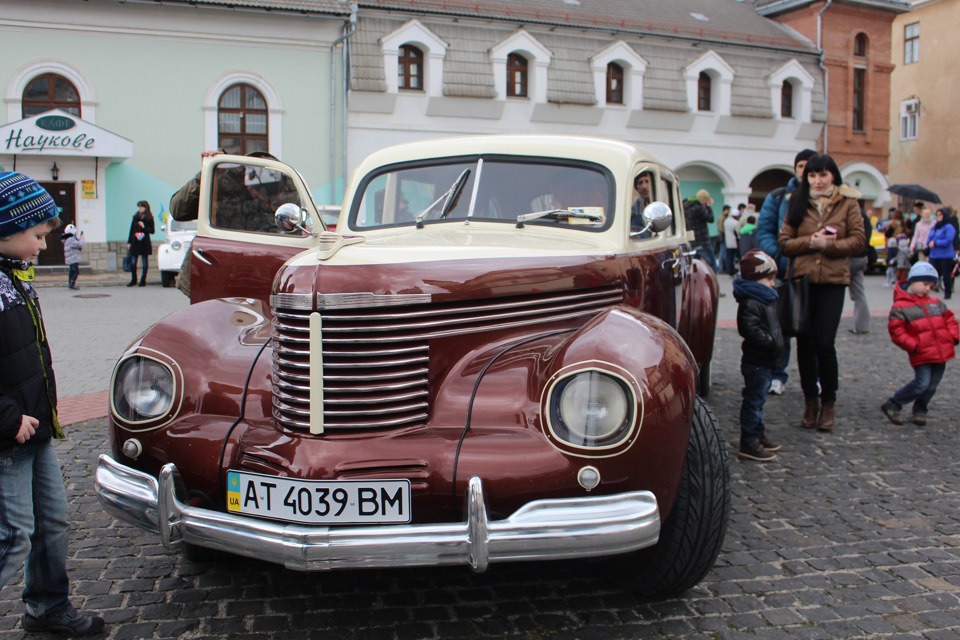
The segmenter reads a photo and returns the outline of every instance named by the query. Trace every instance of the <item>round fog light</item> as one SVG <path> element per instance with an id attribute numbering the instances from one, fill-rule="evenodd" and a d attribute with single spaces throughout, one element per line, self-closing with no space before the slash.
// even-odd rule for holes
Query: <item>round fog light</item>
<path id="1" fill-rule="evenodd" d="M 587 466 L 580 469 L 577 476 L 578 483 L 585 489 L 589 491 L 597 487 L 600 483 L 600 473 L 594 466 Z"/>
<path id="2" fill-rule="evenodd" d="M 122 444 L 122 453 L 127 457 L 135 460 L 140 456 L 143 450 L 141 443 L 136 439 L 129 439 Z"/>

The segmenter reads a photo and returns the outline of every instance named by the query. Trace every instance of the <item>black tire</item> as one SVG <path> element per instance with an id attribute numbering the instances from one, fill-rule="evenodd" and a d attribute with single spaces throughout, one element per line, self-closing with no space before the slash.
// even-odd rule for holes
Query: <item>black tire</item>
<path id="1" fill-rule="evenodd" d="M 168 288 L 173 286 L 176 277 L 176 273 L 168 271 L 161 271 L 161 283 L 163 287 Z"/>
<path id="2" fill-rule="evenodd" d="M 730 504 L 730 486 L 728 454 L 720 435 L 715 415 L 704 401 L 697 397 L 687 454 L 677 496 L 670 514 L 662 525 L 659 542 L 654 546 L 626 556 L 612 557 L 609 562 L 620 585 L 639 594 L 655 596 L 667 596 L 680 593 L 696 585 L 712 567 L 722 546 L 729 518 Z"/>
<path id="3" fill-rule="evenodd" d="M 698 395 L 702 398 L 707 398 L 711 390 L 712 382 L 712 361 L 708 361 L 699 371 L 698 382 Z"/>

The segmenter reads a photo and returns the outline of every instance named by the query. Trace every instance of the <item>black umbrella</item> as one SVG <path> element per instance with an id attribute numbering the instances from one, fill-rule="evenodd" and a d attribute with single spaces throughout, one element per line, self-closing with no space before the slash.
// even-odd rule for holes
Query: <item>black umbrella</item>
<path id="1" fill-rule="evenodd" d="M 937 204 L 941 203 L 940 197 L 935 193 L 928 189 L 918 184 L 896 184 L 888 187 L 888 191 L 908 198 L 914 200 L 918 200 Z"/>

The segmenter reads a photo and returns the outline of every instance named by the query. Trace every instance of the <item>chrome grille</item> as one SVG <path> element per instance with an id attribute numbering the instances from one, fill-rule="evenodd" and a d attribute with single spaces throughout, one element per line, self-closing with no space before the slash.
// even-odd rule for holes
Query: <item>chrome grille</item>
<path id="1" fill-rule="evenodd" d="M 323 429 L 340 430 L 415 426 L 425 424 L 429 408 L 429 339 L 550 323 L 589 317 L 622 301 L 622 290 L 616 286 L 601 289 L 446 303 L 420 304 L 385 308 L 381 306 L 350 308 L 322 309 L 323 411 Z M 273 345 L 273 413 L 279 423 L 286 428 L 308 430 L 310 426 L 310 309 L 283 307 L 286 298 L 274 298 Z"/>

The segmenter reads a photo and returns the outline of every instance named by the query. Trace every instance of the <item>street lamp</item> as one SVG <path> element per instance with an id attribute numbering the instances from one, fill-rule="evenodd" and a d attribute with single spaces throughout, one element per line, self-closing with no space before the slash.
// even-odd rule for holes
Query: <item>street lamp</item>
<path id="1" fill-rule="evenodd" d="M 51 176 L 53 181 L 58 181 L 60 171 L 55 161 L 53 165 L 51 168 Z"/>

